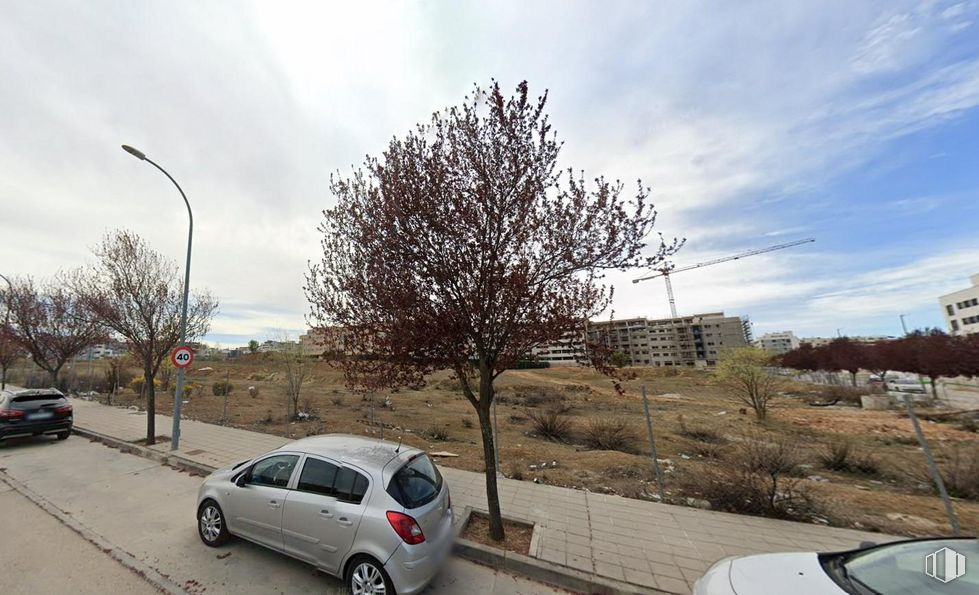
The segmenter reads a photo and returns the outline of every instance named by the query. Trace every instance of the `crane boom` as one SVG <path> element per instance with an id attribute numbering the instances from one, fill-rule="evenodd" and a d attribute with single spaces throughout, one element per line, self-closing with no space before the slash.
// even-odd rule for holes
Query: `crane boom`
<path id="1" fill-rule="evenodd" d="M 815 241 L 814 237 L 806 239 L 770 246 L 764 248 L 756 249 L 730 256 L 715 259 L 679 268 L 673 268 L 672 265 L 664 266 L 655 274 L 639 278 L 633 280 L 633 283 L 670 275 L 680 272 L 717 264 L 769 252 L 783 249 Z"/>

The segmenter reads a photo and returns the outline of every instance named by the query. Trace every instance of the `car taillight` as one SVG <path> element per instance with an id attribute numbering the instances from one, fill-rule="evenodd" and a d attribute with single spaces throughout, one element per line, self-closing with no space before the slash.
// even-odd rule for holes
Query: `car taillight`
<path id="1" fill-rule="evenodd" d="M 24 417 L 24 411 L 20 410 L 10 409 L 0 409 L 0 419 L 18 419 Z"/>
<path id="2" fill-rule="evenodd" d="M 387 511 L 386 516 L 393 529 L 402 538 L 405 543 L 412 545 L 418 544 L 425 541 L 425 536 L 415 520 L 410 516 L 394 511 Z"/>
<path id="3" fill-rule="evenodd" d="M 55 412 L 60 415 L 64 415 L 72 413 L 74 407 L 70 404 L 66 404 L 55 409 Z"/>

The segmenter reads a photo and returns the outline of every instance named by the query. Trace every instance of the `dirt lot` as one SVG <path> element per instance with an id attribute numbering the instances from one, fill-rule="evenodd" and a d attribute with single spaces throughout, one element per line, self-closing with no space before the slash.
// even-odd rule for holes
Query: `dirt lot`
<path id="1" fill-rule="evenodd" d="M 649 499 L 656 493 L 639 389 L 643 383 L 649 390 L 659 455 L 664 469 L 667 500 L 683 504 L 698 492 L 690 487 L 701 477 L 730 466 L 747 436 L 790 441 L 801 453 L 803 463 L 791 479 L 810 492 L 820 505 L 809 518 L 834 525 L 910 535 L 945 533 L 948 526 L 939 500 L 932 492 L 910 421 L 897 411 L 866 411 L 853 406 L 813 407 L 807 403 L 820 389 L 807 385 L 790 385 L 787 396 L 777 400 L 767 420 L 761 423 L 713 383 L 709 373 L 691 370 L 673 376 L 654 369 L 637 369 L 640 377 L 625 383 L 626 395 L 615 394 L 610 381 L 590 369 L 509 370 L 497 380 L 500 463 L 506 477 Z M 347 390 L 340 373 L 323 362 L 313 362 L 300 399 L 300 410 L 310 414 L 308 421 L 291 421 L 286 418 L 286 383 L 282 367 L 258 354 L 231 362 L 200 362 L 187 377 L 197 388 L 183 410 L 188 417 L 209 422 L 221 422 L 224 398 L 212 394 L 211 385 L 229 374 L 234 389 L 228 401 L 229 425 L 296 438 L 326 432 L 371 433 L 398 440 L 432 451 L 447 451 L 460 456 L 441 459 L 440 464 L 475 471 L 484 470 L 477 418 L 448 373 L 435 374 L 424 389 L 381 392 L 373 395 L 373 428 L 370 396 Z M 979 435 L 952 424 L 924 421 L 923 429 L 946 469 L 951 469 L 954 452 L 979 456 Z M 582 436 L 594 420 L 623 420 L 631 436 L 622 451 L 589 449 Z M 829 445 L 846 438 L 853 456 L 874 462 L 865 472 L 832 471 L 821 460 Z M 565 441 L 546 440 L 535 429 L 532 414 L 560 409 L 573 428 Z M 963 526 L 974 533 L 979 529 L 979 502 L 961 499 L 954 503 Z M 113 405 L 141 405 L 138 395 L 127 388 L 114 397 Z M 172 396 L 159 393 L 157 403 L 160 413 L 172 410 Z M 249 386 L 259 389 L 256 397 L 249 396 Z M 959 475 L 968 459 L 959 459 Z"/>

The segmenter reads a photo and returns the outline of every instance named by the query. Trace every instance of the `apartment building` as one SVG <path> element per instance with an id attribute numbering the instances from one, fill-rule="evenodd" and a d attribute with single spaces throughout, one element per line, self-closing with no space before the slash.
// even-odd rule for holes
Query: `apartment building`
<path id="1" fill-rule="evenodd" d="M 568 333 L 559 341 L 536 347 L 530 351 L 535 360 L 547 363 L 551 366 L 578 366 L 584 358 L 584 333 Z"/>
<path id="2" fill-rule="evenodd" d="M 944 295 L 938 299 L 947 328 L 952 335 L 966 335 L 979 332 L 979 273 L 970 277 L 971 287 Z"/>
<path id="3" fill-rule="evenodd" d="M 699 367 L 716 365 L 726 349 L 747 346 L 752 340 L 750 324 L 746 317 L 725 316 L 723 312 L 715 312 L 669 319 L 648 319 L 644 317 L 620 320 L 590 322 L 587 328 L 589 342 L 602 344 L 613 351 L 625 354 L 634 366 L 673 367 Z"/>
<path id="4" fill-rule="evenodd" d="M 800 347 L 800 339 L 796 337 L 792 331 L 782 331 L 780 332 L 772 332 L 766 333 L 760 336 L 757 341 L 757 346 L 769 353 L 777 355 L 786 353 Z"/>

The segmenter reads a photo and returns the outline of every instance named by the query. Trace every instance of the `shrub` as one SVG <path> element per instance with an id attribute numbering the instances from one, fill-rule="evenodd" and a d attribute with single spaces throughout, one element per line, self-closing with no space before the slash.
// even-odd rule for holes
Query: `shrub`
<path id="1" fill-rule="evenodd" d="M 687 427 L 685 419 L 681 413 L 679 420 L 680 429 L 679 433 L 684 436 L 701 442 L 715 444 L 724 442 L 723 437 L 714 429 L 706 427 Z"/>
<path id="2" fill-rule="evenodd" d="M 804 482 L 791 476 L 796 472 L 801 459 L 797 445 L 786 438 L 780 438 L 770 441 L 754 436 L 748 436 L 742 441 L 735 456 L 729 459 L 730 463 L 719 469 L 710 469 L 689 475 L 686 479 L 685 489 L 709 501 L 715 509 L 740 513 L 758 514 L 782 518 L 803 518 L 819 511 L 819 504 L 810 494 Z"/>
<path id="3" fill-rule="evenodd" d="M 544 439 L 561 442 L 565 442 L 570 439 L 573 427 L 572 422 L 565 416 L 561 414 L 553 412 L 532 412 L 529 416 L 532 422 L 535 432 Z"/>
<path id="4" fill-rule="evenodd" d="M 516 480 L 523 480 L 524 478 L 523 469 L 520 463 L 512 463 L 509 468 L 508 478 Z"/>
<path id="5" fill-rule="evenodd" d="M 215 381 L 212 385 L 212 391 L 213 395 L 217 396 L 221 396 L 230 395 L 234 389 L 234 385 L 224 380 Z"/>
<path id="6" fill-rule="evenodd" d="M 130 387 L 137 396 L 142 396 L 143 388 L 145 380 L 142 376 L 138 376 L 131 379 L 129 383 Z"/>
<path id="7" fill-rule="evenodd" d="M 252 398 L 256 398 L 259 394 L 259 388 L 256 386 L 249 386 L 247 390 L 250 397 Z"/>
<path id="8" fill-rule="evenodd" d="M 979 501 L 979 446 L 967 447 L 956 445 L 946 455 L 946 462 L 939 467 L 948 492 L 951 496 Z"/>
<path id="9" fill-rule="evenodd" d="M 850 466 L 849 460 L 850 448 L 850 442 L 847 440 L 839 440 L 827 445 L 826 449 L 820 456 L 820 460 L 822 464 L 826 469 L 838 471 L 848 471 Z"/>
<path id="10" fill-rule="evenodd" d="M 529 392 L 523 396 L 522 404 L 529 407 L 545 407 L 552 409 L 558 407 L 565 398 L 564 395 L 554 391 L 540 389 L 535 391 Z"/>
<path id="11" fill-rule="evenodd" d="M 339 396 L 335 396 L 331 398 L 331 403 L 335 406 L 339 407 L 343 405 L 344 401 L 343 397 Z"/>
<path id="12" fill-rule="evenodd" d="M 462 424 L 464 428 L 470 429 L 474 427 L 474 425 L 473 421 L 471 417 L 463 417 L 462 420 Z"/>
<path id="13" fill-rule="evenodd" d="M 843 439 L 830 443 L 820 457 L 820 461 L 826 469 L 843 472 L 858 473 L 868 475 L 878 475 L 880 471 L 880 465 L 878 460 L 868 453 L 861 454 L 856 453 L 850 441 Z"/>
<path id="14" fill-rule="evenodd" d="M 447 441 L 449 438 L 449 436 L 446 429 L 436 426 L 432 426 L 423 434 L 433 441 Z"/>
<path id="15" fill-rule="evenodd" d="M 849 405 L 858 406 L 862 405 L 860 397 L 871 393 L 870 389 L 866 388 L 841 385 L 828 385 L 821 387 L 819 395 L 824 404 L 842 402 Z"/>
<path id="16" fill-rule="evenodd" d="M 626 452 L 634 452 L 633 444 L 635 440 L 635 435 L 630 425 L 624 420 L 609 418 L 591 420 L 585 429 L 583 435 L 583 441 L 589 448 L 601 450 L 616 450 Z"/>

